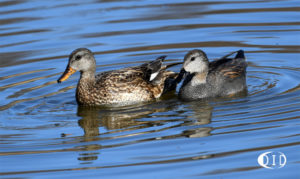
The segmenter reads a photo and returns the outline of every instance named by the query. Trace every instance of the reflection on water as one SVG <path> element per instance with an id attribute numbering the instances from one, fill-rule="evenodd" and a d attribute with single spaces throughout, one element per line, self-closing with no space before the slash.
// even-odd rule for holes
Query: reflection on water
<path id="1" fill-rule="evenodd" d="M 84 130 L 84 136 L 87 137 L 96 136 L 100 135 L 99 128 L 100 126 L 104 127 L 110 131 L 104 134 L 115 133 L 115 129 L 119 132 L 131 131 L 135 131 L 139 129 L 150 128 L 154 126 L 163 126 L 168 120 L 143 121 L 140 119 L 147 118 L 153 118 L 152 114 L 163 112 L 167 112 L 173 110 L 174 106 L 170 106 L 171 101 L 165 101 L 160 103 L 152 103 L 144 105 L 135 105 L 131 107 L 119 107 L 115 109 L 104 109 L 100 107 L 90 107 L 78 106 L 77 115 L 82 117 L 78 122 L 79 126 Z M 178 122 L 177 126 L 169 126 L 172 127 L 178 127 L 181 125 L 185 126 L 189 125 L 190 126 L 194 125 L 196 126 L 200 125 L 209 124 L 212 116 L 212 107 L 207 103 L 197 102 L 193 102 L 189 106 L 194 112 L 192 116 L 186 116 L 187 120 L 177 119 L 179 120 L 174 119 L 170 121 L 174 122 Z M 211 128 L 197 128 L 183 131 L 183 136 L 191 137 L 201 135 L 196 133 L 205 131 L 207 132 L 211 131 Z M 175 115 L 168 115 L 170 118 Z M 154 132 L 152 131 L 148 131 L 145 133 Z M 162 130 L 166 130 L 169 128 L 164 128 Z M 133 135 L 138 135 L 136 134 L 130 134 Z M 210 135 L 208 134 L 203 136 Z M 201 106 L 199 109 L 199 105 Z"/>
<path id="2" fill-rule="evenodd" d="M 186 119 L 169 119 L 165 120 L 160 118 L 160 116 L 152 116 L 153 114 L 158 113 L 167 112 L 174 109 L 175 105 L 169 105 L 175 101 L 165 101 L 158 103 L 151 103 L 143 105 L 136 105 L 128 107 L 109 108 L 109 109 L 101 107 L 87 107 L 79 106 L 77 110 L 77 116 L 83 117 L 78 121 L 78 125 L 84 130 L 84 142 L 104 140 L 102 139 L 111 140 L 120 138 L 131 137 L 146 134 L 150 134 L 175 128 L 190 126 L 194 128 L 184 130 L 178 134 L 149 138 L 140 140 L 130 141 L 111 146 L 98 146 L 100 150 L 101 147 L 108 148 L 125 145 L 129 145 L 133 143 L 139 143 L 148 141 L 162 140 L 183 137 L 202 137 L 209 136 L 213 128 L 211 127 L 202 127 L 202 125 L 208 124 L 211 122 L 212 112 L 212 108 L 208 103 L 194 102 L 188 105 L 194 110 L 192 116 L 186 116 Z M 80 153 L 80 155 L 84 155 L 86 157 L 78 157 L 78 160 L 82 160 L 86 161 L 91 160 L 98 160 L 97 155 L 100 153 Z M 91 149 L 95 150 L 95 144 L 82 147 L 87 151 Z M 177 123 L 163 128 L 167 122 Z M 101 133 L 99 129 L 101 127 L 105 127 L 106 131 Z M 156 130 L 150 129 L 157 126 L 161 126 L 161 128 Z M 101 135 L 109 135 L 114 134 L 110 137 L 101 137 Z M 143 120 L 141 119 L 154 118 L 153 120 Z M 168 118 L 172 118 L 172 116 L 178 116 L 176 115 L 169 115 Z M 120 133 L 128 133 L 124 135 L 117 135 Z M 100 136 L 100 138 L 93 138 L 93 136 Z M 145 131 L 136 132 L 143 129 Z"/>
<path id="3" fill-rule="evenodd" d="M 0 146 L 0 175 L 9 178 L 29 178 L 33 177 L 62 178 L 78 176 L 89 178 L 100 176 L 107 178 L 141 177 L 156 178 L 196 178 L 200 176 L 216 178 L 260 177 L 267 178 L 294 178 L 300 175 L 298 170 L 300 162 L 299 147 L 300 66 L 299 59 L 300 40 L 299 3 L 293 0 L 223 1 L 144 1 L 70 1 L 7 1 L 0 2 L 0 49 Z M 98 72 L 137 65 L 155 58 L 159 55 L 168 55 L 166 62 L 180 62 L 188 50 L 199 48 L 205 51 L 210 59 L 214 59 L 239 49 L 245 50 L 248 63 L 247 81 L 248 87 L 247 93 L 233 98 L 217 99 L 205 101 L 184 102 L 177 99 L 176 93 L 167 95 L 156 101 L 122 107 L 78 107 L 75 100 L 75 89 L 79 74 L 75 74 L 63 84 L 57 85 L 56 80 L 64 69 L 69 52 L 79 47 L 86 47 L 95 52 Z M 287 164 L 284 168 L 271 171 L 260 167 L 257 163 L 257 157 L 265 151 L 281 151 L 287 156 Z M 181 66 L 171 67 L 175 71 L 179 71 Z"/>

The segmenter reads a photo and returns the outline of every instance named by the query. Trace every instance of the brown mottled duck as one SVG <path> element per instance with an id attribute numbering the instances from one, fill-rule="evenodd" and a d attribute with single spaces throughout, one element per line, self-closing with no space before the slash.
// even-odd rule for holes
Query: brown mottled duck
<path id="1" fill-rule="evenodd" d="M 165 92 L 175 89 L 177 84 L 175 80 L 177 73 L 166 70 L 167 68 L 181 63 L 174 63 L 164 67 L 162 64 L 166 56 L 162 56 L 153 61 L 138 66 L 103 72 L 95 76 L 96 66 L 96 62 L 93 54 L 88 48 L 79 48 L 70 53 L 68 64 L 65 71 L 57 81 L 59 83 L 64 81 L 69 78 L 69 76 L 78 71 L 80 72 L 80 77 L 76 91 L 76 99 L 79 105 L 84 105 L 91 106 L 107 104 L 129 104 L 138 102 L 154 100 L 160 97 Z"/>

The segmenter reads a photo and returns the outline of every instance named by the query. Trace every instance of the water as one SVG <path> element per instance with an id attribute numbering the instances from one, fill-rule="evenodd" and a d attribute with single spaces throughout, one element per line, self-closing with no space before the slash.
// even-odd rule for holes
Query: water
<path id="1" fill-rule="evenodd" d="M 0 176 L 4 178 L 100 178 L 200 178 L 295 178 L 300 176 L 299 134 L 300 79 L 300 32 L 300 2 L 295 0 L 219 1 L 185 1 L 181 0 L 169 1 L 95 1 L 69 1 L 0 1 L 0 113 L 1 117 L 0 124 Z M 75 100 L 75 87 L 79 76 L 78 72 L 62 84 L 57 84 L 56 80 L 65 69 L 69 53 L 79 47 L 87 47 L 96 53 L 97 65 L 97 72 L 137 65 L 162 55 L 167 55 L 168 62 L 181 61 L 187 51 L 196 48 L 204 50 L 211 59 L 220 57 L 229 52 L 240 49 L 245 49 L 249 65 L 247 75 L 248 95 L 230 99 L 222 99 L 206 102 L 181 102 L 173 93 L 157 101 L 131 106 L 109 109 L 78 107 Z M 287 164 L 283 168 L 272 170 L 263 168 L 257 164 L 257 156 L 268 151 L 283 152 L 287 158 Z M 179 66 L 171 70 L 180 71 Z"/>

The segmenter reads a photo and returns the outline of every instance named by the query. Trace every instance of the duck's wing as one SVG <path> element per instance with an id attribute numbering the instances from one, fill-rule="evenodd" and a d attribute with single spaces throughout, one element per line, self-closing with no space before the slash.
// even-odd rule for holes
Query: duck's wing
<path id="1" fill-rule="evenodd" d="M 166 57 L 167 56 L 161 56 L 156 59 L 156 60 L 148 62 L 149 63 L 145 63 L 140 66 L 140 69 L 143 71 L 145 80 L 149 81 L 150 82 L 154 80 L 159 74 L 162 68 L 162 64 Z"/>
<path id="2" fill-rule="evenodd" d="M 115 86 L 116 88 L 120 88 L 125 85 L 128 86 L 132 86 L 141 85 L 141 83 L 146 84 L 149 82 L 152 83 L 152 81 L 156 80 L 157 77 L 160 73 L 162 67 L 162 63 L 166 56 L 161 56 L 155 60 L 147 63 L 145 63 L 139 66 L 131 67 L 115 70 L 103 72 L 97 75 L 96 76 L 96 82 L 97 87 L 101 88 L 109 86 Z"/>
<path id="3" fill-rule="evenodd" d="M 245 75 L 246 71 L 247 64 L 243 49 L 238 51 L 234 52 L 227 55 L 217 60 L 210 62 L 209 67 L 209 71 L 210 75 L 216 77 L 214 78 L 219 78 L 234 79 Z M 237 53 L 235 57 L 233 58 L 227 58 L 231 55 L 235 53 Z"/>
<path id="4" fill-rule="evenodd" d="M 109 86 L 110 85 L 116 86 L 120 84 L 123 84 L 138 83 L 137 81 L 141 81 L 144 79 L 144 75 L 143 71 L 139 68 L 135 67 L 131 67 L 129 68 L 125 68 L 117 70 L 108 71 L 104 72 L 101 73 L 96 76 L 96 83 L 99 85 Z"/>
<path id="5" fill-rule="evenodd" d="M 130 91 L 134 86 L 138 86 L 145 89 L 150 87 L 159 89 L 158 91 L 164 92 L 169 91 L 175 89 L 178 82 L 174 79 L 177 77 L 178 73 L 166 70 L 168 68 L 177 65 L 182 64 L 182 62 L 168 64 L 163 66 L 162 63 L 166 56 L 161 56 L 155 60 L 141 65 L 140 66 L 125 68 L 117 70 L 109 71 L 101 73 L 96 76 L 96 86 L 100 88 L 106 88 L 111 87 L 118 88 L 119 91 Z"/>

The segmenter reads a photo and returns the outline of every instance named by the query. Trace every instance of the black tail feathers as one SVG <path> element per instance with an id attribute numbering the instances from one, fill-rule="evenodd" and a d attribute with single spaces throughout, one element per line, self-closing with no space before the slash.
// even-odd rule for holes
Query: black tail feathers
<path id="1" fill-rule="evenodd" d="M 158 57 L 155 61 L 158 60 L 164 61 L 167 56 L 166 55 Z"/>
<path id="2" fill-rule="evenodd" d="M 237 52 L 237 56 L 236 54 L 235 59 L 240 58 L 245 58 L 244 51 L 242 50 L 238 50 Z"/>

